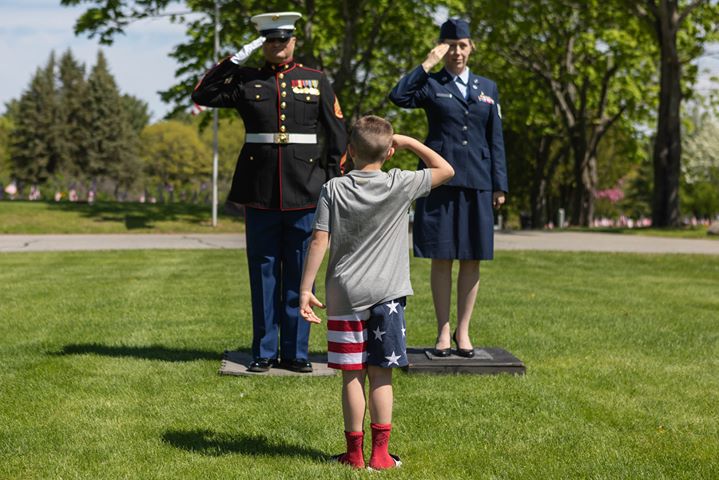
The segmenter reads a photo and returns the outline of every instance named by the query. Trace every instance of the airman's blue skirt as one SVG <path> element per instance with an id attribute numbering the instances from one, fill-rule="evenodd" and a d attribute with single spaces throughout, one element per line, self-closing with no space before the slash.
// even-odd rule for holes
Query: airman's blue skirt
<path id="1" fill-rule="evenodd" d="M 413 227 L 414 256 L 418 257 L 438 259 L 489 260 L 493 259 L 494 217 L 492 206 L 492 192 L 460 187 L 439 186 L 426 197 L 417 199 Z"/>

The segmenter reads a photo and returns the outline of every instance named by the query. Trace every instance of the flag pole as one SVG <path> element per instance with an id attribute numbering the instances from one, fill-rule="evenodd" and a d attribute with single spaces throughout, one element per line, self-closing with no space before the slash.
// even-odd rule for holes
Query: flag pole
<path id="1" fill-rule="evenodd" d="M 219 121 L 218 116 L 218 108 L 213 108 L 213 151 L 212 174 L 212 226 L 217 227 L 218 203 L 218 125 Z M 214 31 L 214 63 L 217 64 L 219 60 L 219 32 L 220 28 L 219 17 L 219 0 L 215 0 Z"/>

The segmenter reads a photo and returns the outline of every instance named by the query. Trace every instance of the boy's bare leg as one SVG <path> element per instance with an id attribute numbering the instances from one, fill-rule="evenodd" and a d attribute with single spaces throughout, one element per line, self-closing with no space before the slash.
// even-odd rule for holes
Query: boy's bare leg
<path id="1" fill-rule="evenodd" d="M 457 282 L 457 327 L 456 334 L 459 348 L 466 349 L 473 348 L 469 337 L 469 326 L 479 287 L 480 276 L 479 267 L 480 262 L 477 260 L 460 260 Z"/>
<path id="2" fill-rule="evenodd" d="M 364 386 L 365 380 L 366 370 L 343 370 L 342 400 L 344 421 L 344 427 L 346 432 L 359 432 L 363 431 L 364 416 L 366 407 L 366 402 Z"/>
<path id="3" fill-rule="evenodd" d="M 390 424 L 392 420 L 393 397 L 392 380 L 392 369 L 369 365 L 368 372 L 370 388 L 369 393 L 369 402 L 370 418 L 372 423 L 386 424 Z"/>
<path id="4" fill-rule="evenodd" d="M 392 369 L 373 366 L 368 366 L 368 372 L 370 387 L 369 399 L 372 437 L 372 449 L 369 464 L 371 468 L 380 470 L 396 467 L 396 462 L 389 453 L 388 448 L 392 426 L 393 391 L 392 386 Z"/>
<path id="5" fill-rule="evenodd" d="M 332 459 L 351 466 L 355 468 L 364 468 L 365 464 L 363 450 L 363 441 L 364 437 L 363 426 L 364 416 L 366 404 L 364 385 L 366 370 L 361 370 L 343 371 L 342 399 L 346 445 L 346 449 L 345 453 L 332 457 Z"/>
<path id="6" fill-rule="evenodd" d="M 452 284 L 452 260 L 436 259 L 432 259 L 431 268 L 431 286 L 435 312 L 437 320 L 437 339 L 435 349 L 444 349 L 449 348 L 451 343 L 450 320 L 450 311 Z"/>

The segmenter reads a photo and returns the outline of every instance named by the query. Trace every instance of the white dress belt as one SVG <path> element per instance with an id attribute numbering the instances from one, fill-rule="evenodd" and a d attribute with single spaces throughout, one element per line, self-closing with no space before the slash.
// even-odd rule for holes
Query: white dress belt
<path id="1" fill-rule="evenodd" d="M 245 143 L 265 143 L 286 144 L 290 143 L 299 144 L 317 144 L 317 134 L 283 133 L 246 133 Z"/>

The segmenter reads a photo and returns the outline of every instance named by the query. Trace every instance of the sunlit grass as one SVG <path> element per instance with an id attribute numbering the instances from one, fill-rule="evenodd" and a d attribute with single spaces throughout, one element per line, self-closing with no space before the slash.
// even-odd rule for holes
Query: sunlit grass
<path id="1" fill-rule="evenodd" d="M 223 349 L 248 348 L 251 335 L 249 292 L 244 251 L 231 251 L 137 251 L 94 253 L 21 253 L 0 256 L 0 478 L 146 478 L 150 479 L 366 478 L 369 474 L 325 463 L 325 457 L 343 449 L 338 377 L 258 378 L 218 376 L 219 360 Z M 719 320 L 719 257 L 703 256 L 501 252 L 494 261 L 482 265 L 482 285 L 471 333 L 476 345 L 504 347 L 526 362 L 525 377 L 396 375 L 394 429 L 390 448 L 404 459 L 402 470 L 380 474 L 384 478 L 433 479 L 662 478 L 711 479 L 719 473 Z M 435 333 L 426 261 L 412 260 L 414 293 L 408 308 L 408 340 L 412 346 L 432 345 Z M 311 351 L 325 351 L 325 324 L 312 328 Z"/>
<path id="2" fill-rule="evenodd" d="M 244 231 L 244 223 L 241 218 L 225 213 L 223 205 L 219 205 L 218 226 L 211 227 L 212 214 L 211 205 L 182 204 L 178 203 L 166 204 L 99 202 L 92 204 L 82 203 L 58 202 L 0 201 L 0 234 L 12 234 L 129 233 L 228 233 Z"/>

